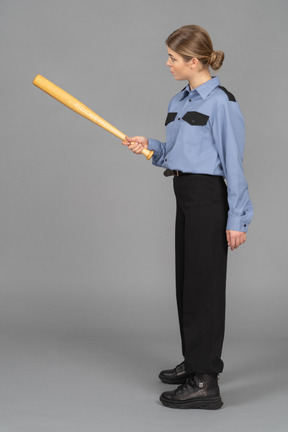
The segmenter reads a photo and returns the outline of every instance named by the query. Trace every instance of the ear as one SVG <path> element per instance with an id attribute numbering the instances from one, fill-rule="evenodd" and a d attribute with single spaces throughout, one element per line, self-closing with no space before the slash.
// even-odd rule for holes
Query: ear
<path id="1" fill-rule="evenodd" d="M 193 58 L 189 60 L 189 64 L 191 69 L 193 69 L 198 66 L 199 62 L 199 60 L 197 58 L 193 57 Z"/>

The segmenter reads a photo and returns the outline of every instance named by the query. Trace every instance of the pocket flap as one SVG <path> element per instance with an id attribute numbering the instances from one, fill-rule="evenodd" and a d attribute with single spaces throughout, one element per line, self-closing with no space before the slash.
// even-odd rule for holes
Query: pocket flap
<path id="1" fill-rule="evenodd" d="M 187 112 L 182 118 L 183 120 L 187 122 L 191 125 L 199 126 L 203 126 L 206 125 L 209 119 L 209 116 L 206 115 L 199 112 L 193 111 L 189 111 L 191 112 Z"/>
<path id="2" fill-rule="evenodd" d="M 177 112 L 169 112 L 167 115 L 165 123 L 165 126 L 171 122 L 174 121 L 175 118 L 177 114 Z"/>

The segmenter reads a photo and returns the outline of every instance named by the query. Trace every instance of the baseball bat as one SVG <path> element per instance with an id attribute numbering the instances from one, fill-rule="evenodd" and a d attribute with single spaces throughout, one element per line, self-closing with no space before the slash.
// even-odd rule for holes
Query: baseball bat
<path id="1" fill-rule="evenodd" d="M 44 77 L 38 74 L 33 80 L 33 84 L 57 100 L 69 108 L 82 116 L 98 125 L 116 136 L 122 140 L 125 140 L 126 135 L 119 130 L 101 117 L 93 111 L 71 95 L 50 81 Z M 151 158 L 154 152 L 144 148 L 141 153 L 145 155 L 148 160 Z"/>

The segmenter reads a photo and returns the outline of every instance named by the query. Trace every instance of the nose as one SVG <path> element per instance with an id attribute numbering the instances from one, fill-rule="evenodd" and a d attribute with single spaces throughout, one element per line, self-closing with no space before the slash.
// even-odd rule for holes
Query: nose
<path id="1" fill-rule="evenodd" d="M 169 57 L 166 63 L 167 66 L 170 66 L 171 65 L 171 61 Z"/>

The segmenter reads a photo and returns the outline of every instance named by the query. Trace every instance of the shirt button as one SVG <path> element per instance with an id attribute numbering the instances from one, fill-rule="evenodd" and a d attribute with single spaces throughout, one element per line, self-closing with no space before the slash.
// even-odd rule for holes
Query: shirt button
<path id="1" fill-rule="evenodd" d="M 167 158 L 165 158 L 165 161 L 167 161 Z"/>
<path id="2" fill-rule="evenodd" d="M 244 227 L 246 227 L 246 224 L 244 224 Z"/>
<path id="3" fill-rule="evenodd" d="M 180 118 L 177 119 L 180 120 Z"/>
<path id="4" fill-rule="evenodd" d="M 193 100 L 189 99 L 189 103 L 190 102 Z"/>

